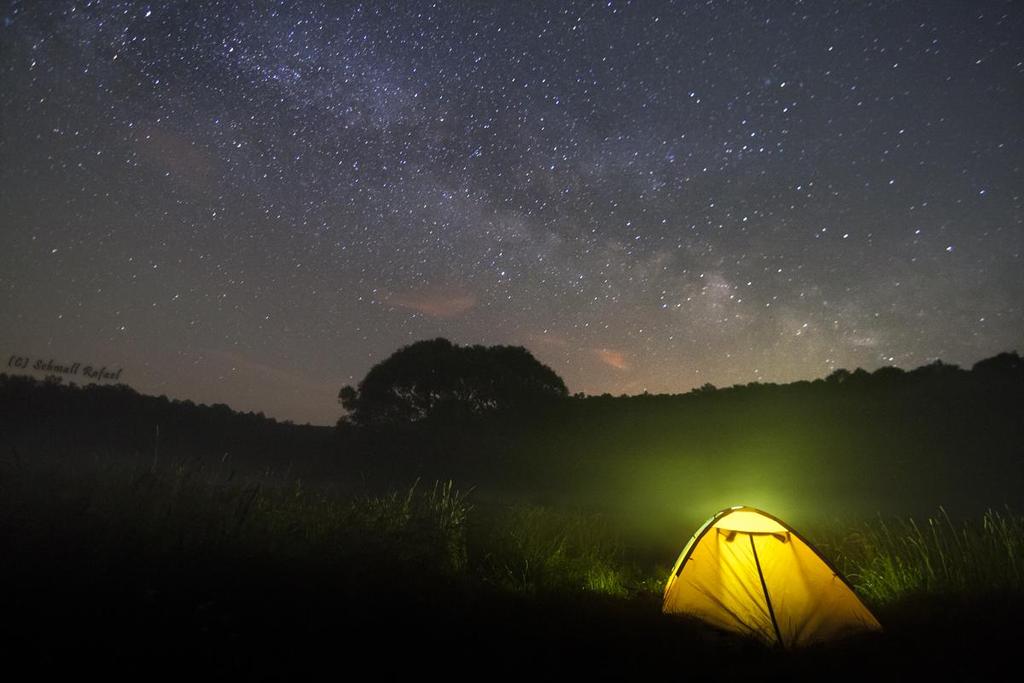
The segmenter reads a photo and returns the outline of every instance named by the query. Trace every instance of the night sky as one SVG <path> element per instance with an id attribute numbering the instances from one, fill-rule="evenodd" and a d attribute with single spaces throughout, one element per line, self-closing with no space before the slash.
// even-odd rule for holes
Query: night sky
<path id="1" fill-rule="evenodd" d="M 122 380 L 139 390 L 326 425 L 338 418 L 337 391 L 404 344 L 441 335 L 459 343 L 523 344 L 564 378 L 573 393 L 685 392 L 696 386 L 818 378 L 837 368 L 915 367 L 936 359 L 966 365 L 1004 350 L 1024 350 L 1024 2 L 656 2 L 552 3 L 128 2 L 0 2 L 0 353 L 124 367 Z"/>

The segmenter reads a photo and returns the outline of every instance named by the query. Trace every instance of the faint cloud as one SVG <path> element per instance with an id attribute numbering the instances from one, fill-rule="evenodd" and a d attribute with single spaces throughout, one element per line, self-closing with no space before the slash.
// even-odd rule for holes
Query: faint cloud
<path id="1" fill-rule="evenodd" d="M 570 342 L 566 337 L 550 333 L 546 331 L 541 333 L 534 333 L 528 334 L 524 337 L 526 345 L 548 347 L 558 349 L 565 349 L 570 347 Z"/>
<path id="2" fill-rule="evenodd" d="M 202 187 L 219 171 L 217 159 L 209 151 L 189 140 L 186 136 L 155 126 L 142 129 L 140 138 L 136 141 L 135 148 L 142 160 L 151 166 L 170 175 L 174 179 L 196 187 Z"/>
<path id="3" fill-rule="evenodd" d="M 306 389 L 321 388 L 322 384 L 311 381 L 290 371 L 255 361 L 244 355 L 235 352 L 216 350 L 200 350 L 200 355 L 213 360 L 222 368 L 226 367 L 232 372 L 242 372 L 247 375 L 264 377 L 278 383 Z"/>
<path id="4" fill-rule="evenodd" d="M 850 336 L 847 338 L 849 343 L 855 347 L 862 348 L 874 348 L 878 346 L 880 342 L 878 338 L 874 336 Z"/>
<path id="5" fill-rule="evenodd" d="M 602 348 L 593 350 L 601 362 L 617 370 L 624 371 L 628 370 L 630 367 L 626 360 L 625 354 L 619 351 L 605 348 Z"/>
<path id="6" fill-rule="evenodd" d="M 473 308 L 477 302 L 477 298 L 474 294 L 461 290 L 450 290 L 436 289 L 432 290 L 393 294 L 390 298 L 390 303 L 401 308 L 409 309 L 433 318 L 453 318 L 464 314 Z"/>

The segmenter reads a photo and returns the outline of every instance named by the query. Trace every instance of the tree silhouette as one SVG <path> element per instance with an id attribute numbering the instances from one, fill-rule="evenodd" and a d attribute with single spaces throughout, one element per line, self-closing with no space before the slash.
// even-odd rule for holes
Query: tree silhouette
<path id="1" fill-rule="evenodd" d="M 541 401 L 566 397 L 568 391 L 562 379 L 550 368 L 536 360 L 525 348 L 514 346 L 460 346 L 442 338 L 417 342 L 402 348 L 372 368 L 356 388 L 344 386 L 339 393 L 339 400 L 349 414 L 347 419 L 358 425 L 383 425 L 417 421 L 440 415 L 451 417 L 474 415 L 494 410 L 526 407 Z"/>
<path id="2" fill-rule="evenodd" d="M 982 376 L 1024 379 L 1024 359 L 1016 352 L 1005 352 L 978 362 L 972 367 L 972 371 Z"/>

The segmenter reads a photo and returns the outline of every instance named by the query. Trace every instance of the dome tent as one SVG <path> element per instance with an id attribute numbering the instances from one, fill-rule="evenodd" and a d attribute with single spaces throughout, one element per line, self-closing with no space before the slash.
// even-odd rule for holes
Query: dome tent
<path id="1" fill-rule="evenodd" d="M 664 591 L 663 612 L 695 617 L 722 629 L 754 637 L 772 645 L 790 648 L 881 629 L 879 622 L 857 597 L 848 583 L 813 547 L 782 521 L 755 508 L 739 506 L 720 511 L 705 523 L 690 540 L 674 566 Z"/>

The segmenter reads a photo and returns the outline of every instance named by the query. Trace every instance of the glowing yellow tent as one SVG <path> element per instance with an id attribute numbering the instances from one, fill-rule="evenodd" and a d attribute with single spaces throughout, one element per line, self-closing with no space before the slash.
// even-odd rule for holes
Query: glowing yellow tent
<path id="1" fill-rule="evenodd" d="M 770 644 L 788 648 L 881 629 L 879 622 L 860 601 L 844 578 L 801 537 L 777 518 L 754 508 L 737 506 L 719 512 L 704 524 L 691 539 L 676 562 L 664 592 L 663 613 L 693 616 L 722 629 L 756 637 Z"/>

